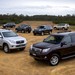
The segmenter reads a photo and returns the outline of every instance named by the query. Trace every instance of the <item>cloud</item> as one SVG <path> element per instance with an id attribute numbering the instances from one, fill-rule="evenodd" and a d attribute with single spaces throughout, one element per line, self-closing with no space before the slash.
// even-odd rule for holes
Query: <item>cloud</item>
<path id="1" fill-rule="evenodd" d="M 14 14 L 12 13 L 21 14 L 28 15 L 26 14 L 31 15 L 41 14 L 56 15 L 60 15 L 58 14 L 63 15 L 70 13 L 68 14 L 74 14 L 75 8 L 75 4 L 74 3 L 75 1 L 73 0 L 69 1 L 71 0 L 7 0 L 7 3 L 5 0 L 1 0 L 0 3 L 0 13 L 3 14 L 7 13 Z"/>

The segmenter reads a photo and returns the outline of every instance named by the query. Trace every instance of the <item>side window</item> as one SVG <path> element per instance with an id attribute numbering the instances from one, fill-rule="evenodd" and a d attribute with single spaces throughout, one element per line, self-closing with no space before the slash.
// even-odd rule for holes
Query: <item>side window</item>
<path id="1" fill-rule="evenodd" d="M 50 27 L 48 26 L 44 27 L 47 29 L 50 29 Z"/>
<path id="2" fill-rule="evenodd" d="M 63 40 L 63 42 L 66 42 L 66 44 L 71 43 L 71 38 L 68 34 L 68 36 L 65 36 Z"/>
<path id="3" fill-rule="evenodd" d="M 75 34 L 72 34 L 71 36 L 72 42 L 75 42 Z"/>

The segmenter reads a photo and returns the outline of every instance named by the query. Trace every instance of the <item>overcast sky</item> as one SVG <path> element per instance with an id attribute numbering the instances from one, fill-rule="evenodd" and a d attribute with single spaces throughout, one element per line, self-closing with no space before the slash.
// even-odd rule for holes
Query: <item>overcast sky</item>
<path id="1" fill-rule="evenodd" d="M 0 14 L 7 14 L 7 13 L 11 14 L 16 13 L 17 14 L 32 15 L 61 15 L 72 14 L 70 15 L 75 14 L 75 0 L 0 0 Z"/>

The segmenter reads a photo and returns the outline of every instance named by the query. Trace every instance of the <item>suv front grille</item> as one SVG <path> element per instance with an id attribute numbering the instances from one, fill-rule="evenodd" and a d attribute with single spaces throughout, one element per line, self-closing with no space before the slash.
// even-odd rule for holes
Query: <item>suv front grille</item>
<path id="1" fill-rule="evenodd" d="M 24 43 L 24 40 L 20 40 L 22 41 L 16 41 L 16 44 L 20 44 Z"/>

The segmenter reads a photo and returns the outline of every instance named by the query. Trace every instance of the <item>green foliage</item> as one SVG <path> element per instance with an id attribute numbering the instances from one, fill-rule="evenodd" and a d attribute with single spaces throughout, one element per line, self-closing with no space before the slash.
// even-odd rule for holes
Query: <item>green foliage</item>
<path id="1" fill-rule="evenodd" d="M 7 23 L 8 22 L 12 22 L 19 23 L 23 21 L 53 21 L 55 23 L 68 23 L 72 25 L 75 25 L 75 15 L 70 16 L 72 15 L 60 16 L 44 15 L 40 15 L 28 16 L 29 15 L 24 16 L 23 14 L 19 15 L 14 14 L 10 15 L 6 14 L 8 15 L 4 14 L 3 16 L 1 13 L 0 18 L 0 25 L 3 24 Z"/>

